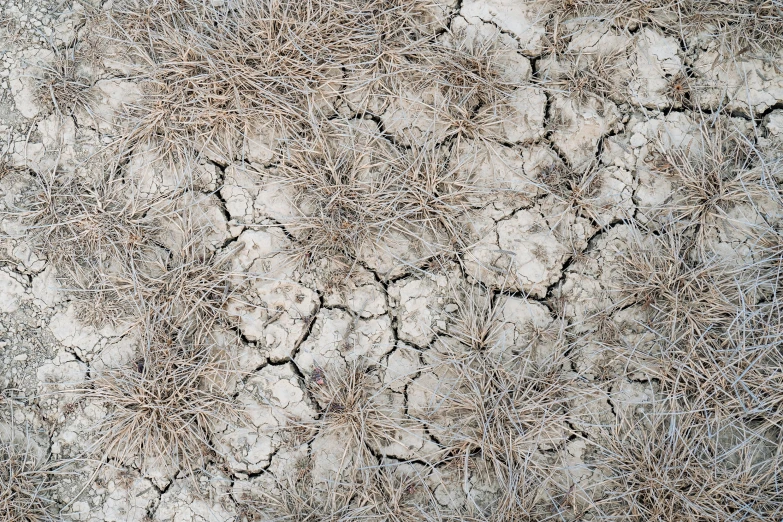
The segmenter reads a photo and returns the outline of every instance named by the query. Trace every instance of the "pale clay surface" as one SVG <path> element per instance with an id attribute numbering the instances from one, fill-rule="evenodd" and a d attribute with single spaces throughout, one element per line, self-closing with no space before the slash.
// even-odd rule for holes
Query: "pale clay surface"
<path id="1" fill-rule="evenodd" d="M 535 348 L 542 361 L 559 350 L 545 334 L 557 326 L 551 302 L 563 301 L 562 316 L 589 340 L 571 355 L 571 368 L 588 381 L 596 380 L 602 352 L 591 339 L 597 314 L 615 304 L 622 250 L 633 240 L 624 219 L 656 226 L 660 217 L 650 211 L 676 197 L 677 186 L 650 166 L 673 147 L 701 153 L 696 116 L 666 95 L 670 79 L 688 65 L 704 86 L 690 98 L 704 109 L 726 108 L 771 154 L 783 148 L 783 75 L 777 66 L 749 57 L 723 63 L 710 47 L 686 57 L 677 39 L 646 25 L 631 35 L 588 21 L 567 46 L 573 53 L 618 53 L 628 61 L 610 76 L 630 93 L 630 102 L 593 96 L 580 99 L 531 81 L 540 70 L 556 75 L 560 66 L 546 48 L 547 9 L 543 3 L 514 0 L 441 1 L 431 14 L 471 40 L 499 38 L 503 51 L 497 60 L 505 80 L 521 84 L 509 97 L 506 118 L 454 146 L 472 162 L 455 167 L 482 190 L 468 197 L 470 236 L 461 268 L 428 272 L 412 266 L 424 256 L 410 239 L 392 234 L 365 250 L 350 276 L 333 284 L 328 259 L 305 275 L 284 254 L 296 238 L 284 226 L 310 211 L 274 171 L 282 136 L 271 125 L 249 130 L 230 162 L 213 155 L 183 169 L 162 165 L 153 152 L 135 155 L 125 166 L 135 195 L 162 204 L 161 247 L 176 252 L 185 249 L 187 227 L 203 229 L 202 248 L 210 252 L 231 252 L 230 276 L 239 289 L 226 306 L 242 345 L 242 369 L 250 371 L 233 390 L 249 421 L 242 426 L 226 425 L 214 444 L 227 458 L 195 479 L 173 470 L 102 469 L 98 480 L 75 498 L 96 468 L 89 463 L 54 488 L 67 520 L 93 522 L 227 522 L 240 520 L 236 491 L 272 491 L 294 471 L 309 474 L 313 485 L 324 488 L 348 467 L 343 432 L 321 433 L 308 443 L 292 444 L 282 429 L 318 419 L 324 409 L 308 390 L 319 370 L 338 374 L 361 362 L 378 369 L 370 388 L 381 412 L 402 426 L 372 449 L 379 462 L 398 463 L 398 473 L 421 477 L 444 509 L 492 502 L 497 484 L 461 478 L 458 469 L 420 465 L 436 458 L 453 419 L 431 419 L 433 397 L 455 377 L 434 363 L 444 346 L 452 346 L 460 293 L 471 282 L 507 292 L 499 311 L 499 335 L 511 352 Z M 15 416 L 47 434 L 42 443 L 52 458 L 75 458 L 90 445 L 84 433 L 109 413 L 103 403 L 78 403 L 71 390 L 86 382 L 89 372 L 132 364 L 139 340 L 125 324 L 87 325 L 52 267 L 26 240 L 22 226 L 10 218 L 33 178 L 56 169 L 70 175 L 91 176 L 95 167 L 89 160 L 115 139 L 119 112 L 142 99 L 142 87 L 122 77 L 121 65 L 108 61 L 95 67 L 89 89 L 95 105 L 63 118 L 36 93 L 35 77 L 56 59 L 49 45 L 65 50 L 90 30 L 80 3 L 50 15 L 30 2 L 3 0 L 0 15 L 17 21 L 21 37 L 14 42 L 5 36 L 0 73 L 0 150 L 4 164 L 17 169 L 0 179 L 0 384 L 27 397 Z M 435 117 L 443 95 L 434 88 L 387 99 L 370 107 L 384 133 L 400 148 L 415 144 L 426 135 L 445 136 L 450 130 Z M 656 395 L 642 368 L 617 366 L 619 386 L 574 399 L 571 413 L 588 435 L 619 413 L 641 411 Z M 547 168 L 561 161 L 592 172 L 598 188 L 583 207 L 546 192 L 542 179 Z M 536 452 L 558 452 L 572 483 L 595 484 L 602 478 L 588 466 L 584 441 L 568 439 L 565 426 L 545 434 Z M 736 221 L 780 220 L 781 210 L 772 204 L 734 209 Z M 730 232 L 711 238 L 730 257 L 752 255 Z M 634 324 L 637 309 L 627 308 L 613 318 L 619 324 Z M 623 335 L 631 346 L 646 334 L 629 328 Z M 353 111 L 358 100 L 347 94 L 341 111 Z M 297 466 L 304 458 L 311 466 L 302 472 Z"/>

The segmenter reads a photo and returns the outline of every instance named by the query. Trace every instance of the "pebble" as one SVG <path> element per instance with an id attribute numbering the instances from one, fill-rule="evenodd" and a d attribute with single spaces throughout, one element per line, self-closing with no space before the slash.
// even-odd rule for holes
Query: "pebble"
<path id="1" fill-rule="evenodd" d="M 630 142 L 631 146 L 637 148 L 642 146 L 646 144 L 647 143 L 647 139 L 641 134 L 640 133 L 636 133 L 631 137 Z"/>

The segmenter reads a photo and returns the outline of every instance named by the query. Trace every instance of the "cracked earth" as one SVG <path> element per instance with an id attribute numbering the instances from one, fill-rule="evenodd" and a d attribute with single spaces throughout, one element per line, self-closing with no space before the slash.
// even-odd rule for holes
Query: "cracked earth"
<path id="1" fill-rule="evenodd" d="M 0 435 L 6 452 L 23 448 L 40 475 L 42 508 L 26 514 L 0 502 L 0 519 L 98 522 L 304 520 L 771 520 L 781 517 L 782 319 L 779 300 L 783 175 L 783 48 L 727 56 L 708 28 L 679 32 L 653 16 L 634 22 L 566 13 L 567 1 L 441 0 L 390 19 L 449 58 L 424 59 L 402 44 L 369 65 L 342 61 L 342 48 L 306 82 L 297 77 L 223 126 L 229 108 L 194 107 L 204 95 L 196 86 L 179 104 L 163 77 L 147 72 L 131 31 L 158 17 L 157 4 L 196 10 L 203 4 L 226 18 L 243 2 L 218 0 L 71 2 L 0 0 Z M 671 469 L 702 458 L 698 473 L 683 478 Z M 691 441 L 712 440 L 716 443 L 697 457 Z M 728 498 L 721 513 L 710 497 Z M 199 59 L 188 47 L 180 63 Z M 696 483 L 723 493 L 696 492 Z"/>

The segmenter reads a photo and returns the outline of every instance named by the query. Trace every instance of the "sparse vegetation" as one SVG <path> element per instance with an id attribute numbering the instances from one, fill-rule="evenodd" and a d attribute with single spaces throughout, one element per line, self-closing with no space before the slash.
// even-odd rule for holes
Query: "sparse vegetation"
<path id="1" fill-rule="evenodd" d="M 721 419 L 685 412 L 677 414 L 654 412 L 637 420 L 629 419 L 621 430 L 597 441 L 597 462 L 606 479 L 599 487 L 602 491 L 597 503 L 603 516 L 621 517 L 627 520 L 712 520 L 717 519 L 759 521 L 780 517 L 779 432 L 777 428 L 761 425 L 721 425 Z"/>
<path id="2" fill-rule="evenodd" d="M 732 0 L 728 2 L 716 0 L 554 0 L 550 2 L 553 15 L 566 19 L 597 17 L 614 24 L 624 30 L 631 30 L 646 24 L 652 24 L 664 31 L 682 34 L 696 34 L 702 31 L 718 40 L 725 53 L 736 56 L 748 53 L 759 54 L 776 53 L 783 44 L 783 36 L 779 23 L 783 6 L 779 0 Z"/>
<path id="3" fill-rule="evenodd" d="M 149 337 L 148 342 L 136 360 L 122 367 L 99 370 L 80 393 L 86 398 L 95 401 L 108 409 L 108 414 L 95 428 L 94 454 L 100 459 L 111 458 L 124 465 L 138 466 L 142 471 L 163 466 L 172 466 L 193 472 L 203 468 L 207 457 L 215 453 L 214 435 L 223 425 L 242 421 L 241 414 L 231 398 L 231 384 L 236 377 L 232 354 L 222 351 L 205 339 L 201 339 L 180 331 L 158 328 Z"/>
<path id="4" fill-rule="evenodd" d="M 44 102 L 51 103 L 57 113 L 64 115 L 70 115 L 78 108 L 87 108 L 91 102 L 88 80 L 78 76 L 76 59 L 72 48 L 62 52 L 57 52 L 55 62 L 51 66 L 44 68 L 43 77 L 38 80 L 39 96 Z"/>
<path id="5" fill-rule="evenodd" d="M 338 435 L 345 444 L 350 458 L 356 462 L 358 468 L 374 464 L 376 460 L 374 453 L 378 448 L 393 441 L 391 434 L 396 425 L 381 398 L 382 387 L 376 371 L 361 362 L 352 362 L 345 369 L 336 368 L 318 369 L 321 373 L 310 379 L 309 387 L 322 411 L 322 415 L 315 425 L 319 433 Z"/>
<path id="6" fill-rule="evenodd" d="M 545 454 L 564 445 L 572 433 L 571 422 L 574 376 L 569 376 L 558 355 L 536 357 L 535 338 L 527 346 L 515 347 L 506 335 L 500 335 L 502 296 L 489 297 L 474 288 L 463 296 L 466 302 L 457 317 L 453 337 L 441 337 L 438 355 L 433 356 L 432 370 L 441 377 L 442 383 L 433 391 L 427 416 L 430 433 L 446 448 L 447 462 L 451 461 L 463 480 L 485 481 L 492 494 L 471 500 L 468 512 L 490 520 L 506 520 L 531 514 L 540 508 L 540 501 L 546 494 L 551 473 Z"/>
<path id="7" fill-rule="evenodd" d="M 751 137 L 742 134 L 724 121 L 719 121 L 713 125 L 704 120 L 701 124 L 699 140 L 684 149 L 675 147 L 662 158 L 660 171 L 674 179 L 676 189 L 669 203 L 656 210 L 677 226 L 694 227 L 704 232 L 712 226 L 734 221 L 734 227 L 746 225 L 729 216 L 733 208 L 743 205 L 763 205 L 765 199 L 780 200 L 780 190 L 774 182 L 777 166 L 773 164 L 763 164 Z"/>
<path id="8" fill-rule="evenodd" d="M 244 2 L 229 9 L 191 0 L 146 0 L 140 4 L 122 1 L 111 10 L 112 36 L 129 52 L 130 64 L 138 73 L 146 92 L 144 102 L 130 111 L 128 144 L 151 143 L 167 156 L 215 145 L 214 150 L 229 150 L 247 132 L 248 126 L 261 118 L 292 137 L 317 122 L 317 118 L 331 116 L 328 104 L 343 84 L 358 90 L 377 78 L 393 84 L 396 76 L 416 72 L 404 57 L 417 45 L 425 45 L 433 32 L 421 18 L 422 12 L 414 3 L 378 0 L 348 5 L 335 0 Z"/>
<path id="9" fill-rule="evenodd" d="M 151 500 L 138 511 L 152 521 L 183 508 L 173 486 L 191 496 L 192 519 L 248 520 L 528 521 L 627 520 L 763 522 L 783 518 L 781 427 L 783 423 L 783 193 L 783 119 L 779 62 L 783 54 L 782 0 L 440 0 L 115 0 L 98 9 L 75 7 L 41 40 L 15 41 L 30 24 L 16 11 L 0 6 L 5 35 L 0 86 L 15 103 L 2 106 L 0 165 L 0 346 L 7 353 L 0 381 L 27 386 L 19 416 L 47 427 L 49 449 L 40 450 L 0 422 L 0 518 L 16 522 L 76 519 L 142 484 Z M 62 450 L 122 468 L 116 484 L 73 491 L 55 480 Z M 65 122 L 73 135 L 51 136 Z"/>
<path id="10" fill-rule="evenodd" d="M 624 50 L 609 53 L 589 54 L 562 54 L 552 67 L 553 71 L 546 71 L 551 77 L 545 78 L 542 82 L 543 86 L 565 94 L 581 103 L 585 102 L 591 98 L 599 100 L 619 98 L 622 91 L 622 86 L 618 84 L 618 72 L 622 70 L 625 64 L 623 58 Z"/>
<path id="11" fill-rule="evenodd" d="M 328 257 L 349 267 L 374 248 L 394 249 L 394 242 L 409 241 L 419 247 L 423 260 L 463 246 L 465 233 L 459 219 L 468 211 L 467 198 L 482 189 L 468 185 L 456 169 L 447 165 L 445 152 L 434 143 L 416 144 L 406 151 L 397 151 L 367 120 L 330 122 L 329 127 L 315 136 L 312 142 L 304 141 L 290 145 L 290 155 L 281 166 L 279 175 L 282 182 L 296 189 L 296 201 L 300 215 L 285 225 L 298 240 L 294 247 L 296 257 L 303 261 Z"/>
<path id="12" fill-rule="evenodd" d="M 11 433 L 4 433 L 2 442 L 0 442 L 0 516 L 5 520 L 12 522 L 54 522 L 56 518 L 54 500 L 50 497 L 56 478 L 55 469 L 47 462 L 46 455 L 32 444 L 28 433 L 23 434 L 15 432 L 12 425 Z"/>

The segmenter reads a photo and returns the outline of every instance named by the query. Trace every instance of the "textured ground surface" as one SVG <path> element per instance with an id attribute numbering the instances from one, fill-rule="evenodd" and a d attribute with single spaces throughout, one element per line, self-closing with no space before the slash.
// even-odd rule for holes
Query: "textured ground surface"
<path id="1" fill-rule="evenodd" d="M 439 5 L 400 0 L 349 1 L 117 0 L 94 4 L 54 0 L 0 1 L 0 520 L 105 522 L 285 520 L 779 520 L 783 514 L 783 317 L 779 293 L 783 266 L 783 47 L 781 2 L 442 0 Z"/>

